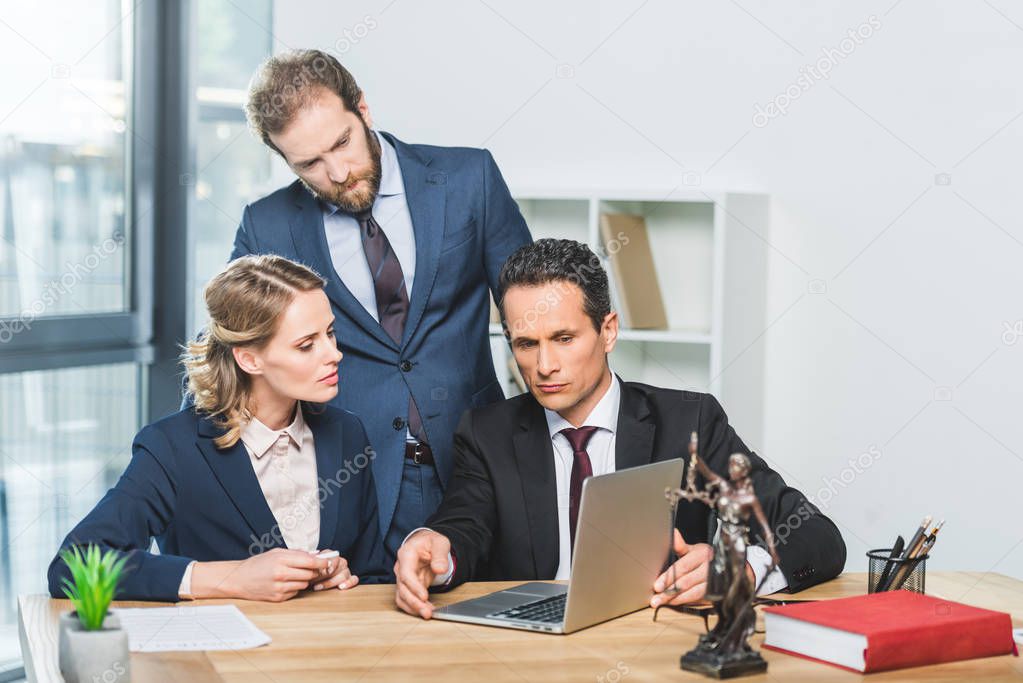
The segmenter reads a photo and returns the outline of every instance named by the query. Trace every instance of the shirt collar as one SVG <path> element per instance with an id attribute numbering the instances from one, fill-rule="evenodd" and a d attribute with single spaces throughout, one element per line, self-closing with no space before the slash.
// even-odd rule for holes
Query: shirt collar
<path id="1" fill-rule="evenodd" d="M 391 143 L 376 131 L 371 129 L 371 133 L 377 138 L 380 148 L 381 179 L 377 198 L 400 195 L 404 194 L 403 179 L 397 157 L 396 151 Z M 328 216 L 336 213 L 340 210 L 336 205 L 322 200 L 321 205 Z"/>
<path id="2" fill-rule="evenodd" d="M 300 449 L 308 432 L 308 428 L 302 413 L 301 406 L 297 405 L 295 416 L 289 427 L 276 431 L 272 430 L 259 420 L 253 416 L 242 429 L 240 437 L 243 443 L 257 459 L 261 458 L 276 442 L 282 434 L 287 434 Z"/>
<path id="3" fill-rule="evenodd" d="M 613 372 L 611 378 L 611 383 L 604 395 L 583 422 L 583 426 L 592 426 L 609 431 L 613 434 L 616 432 L 621 396 L 619 380 Z M 556 412 L 545 408 L 544 411 L 548 426 L 551 439 L 564 429 L 572 429 L 573 425 Z"/>
<path id="4" fill-rule="evenodd" d="M 376 131 L 371 132 L 376 136 L 381 148 L 381 178 L 378 196 L 391 196 L 404 194 L 403 178 L 395 149 L 391 143 Z"/>

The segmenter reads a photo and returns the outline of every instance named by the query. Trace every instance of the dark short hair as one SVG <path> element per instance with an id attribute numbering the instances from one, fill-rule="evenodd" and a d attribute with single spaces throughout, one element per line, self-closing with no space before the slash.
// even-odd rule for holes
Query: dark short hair
<path id="1" fill-rule="evenodd" d="M 541 239 L 520 248 L 510 256 L 503 266 L 499 276 L 499 307 L 504 320 L 503 300 L 508 290 L 515 286 L 537 286 L 553 282 L 567 282 L 578 286 L 582 292 L 584 310 L 599 333 L 605 317 L 611 312 L 608 278 L 599 258 L 587 245 L 573 240 L 563 239 Z"/>
<path id="2" fill-rule="evenodd" d="M 270 139 L 270 134 L 278 134 L 291 123 L 297 112 L 312 103 L 325 91 L 333 93 L 339 97 L 347 111 L 356 113 L 362 92 L 351 73 L 333 56 L 321 50 L 307 49 L 287 52 L 270 57 L 259 68 L 251 80 L 245 110 L 249 127 L 268 147 L 280 153 Z"/>

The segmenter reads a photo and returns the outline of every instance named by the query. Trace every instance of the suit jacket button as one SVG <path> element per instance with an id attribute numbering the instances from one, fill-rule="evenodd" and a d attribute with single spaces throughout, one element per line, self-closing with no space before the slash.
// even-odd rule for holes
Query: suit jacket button
<path id="1" fill-rule="evenodd" d="M 404 372 L 410 372 L 413 366 L 411 362 L 407 360 L 402 360 L 399 366 L 400 370 Z"/>
<path id="2" fill-rule="evenodd" d="M 392 423 L 393 429 L 397 431 L 402 429 L 405 425 L 405 421 L 399 417 L 395 417 Z"/>

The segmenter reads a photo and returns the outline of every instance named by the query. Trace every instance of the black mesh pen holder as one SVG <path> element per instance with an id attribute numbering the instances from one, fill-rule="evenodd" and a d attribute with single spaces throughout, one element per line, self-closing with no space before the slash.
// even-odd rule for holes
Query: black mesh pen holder
<path id="1" fill-rule="evenodd" d="M 912 559 L 889 559 L 892 549 L 875 549 L 867 552 L 868 562 L 868 593 L 902 589 L 922 594 L 925 593 L 925 579 L 927 555 Z"/>

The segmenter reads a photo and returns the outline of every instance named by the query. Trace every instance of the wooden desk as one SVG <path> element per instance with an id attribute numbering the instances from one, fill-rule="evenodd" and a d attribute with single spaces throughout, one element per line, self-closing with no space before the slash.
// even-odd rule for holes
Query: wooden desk
<path id="1" fill-rule="evenodd" d="M 663 609 L 654 623 L 650 608 L 567 636 L 552 635 L 439 621 L 423 621 L 395 610 L 392 586 L 361 586 L 350 592 L 308 593 L 282 604 L 216 600 L 198 601 L 193 604 L 221 604 L 233 602 L 274 641 L 264 648 L 232 652 L 132 654 L 134 681 L 245 681 L 487 681 L 602 681 L 707 680 L 679 669 L 679 657 L 694 645 L 703 628 L 700 618 Z M 928 594 L 987 608 L 1012 612 L 1015 626 L 1023 626 L 1023 582 L 1002 575 L 964 572 L 930 572 L 927 578 Z M 56 635 L 57 614 L 69 608 L 68 601 L 34 595 L 19 597 L 19 619 L 26 670 L 30 681 L 58 681 Z M 1003 656 L 871 675 L 869 681 L 1019 681 L 1023 676 L 1021 659 Z M 851 681 L 865 678 L 836 668 L 765 650 L 769 673 L 744 679 L 752 681 Z M 861 594 L 865 589 L 865 574 L 851 573 L 804 592 L 798 597 L 826 599 Z M 441 605 L 515 584 L 476 582 L 434 598 Z M 140 606 L 154 603 L 119 602 L 114 606 Z M 752 642 L 759 647 L 764 636 L 756 635 Z"/>

